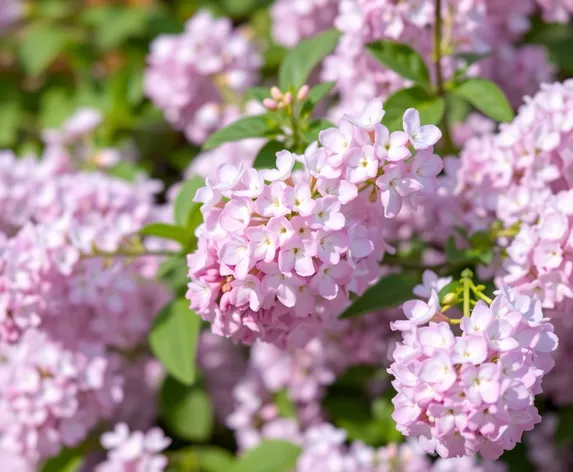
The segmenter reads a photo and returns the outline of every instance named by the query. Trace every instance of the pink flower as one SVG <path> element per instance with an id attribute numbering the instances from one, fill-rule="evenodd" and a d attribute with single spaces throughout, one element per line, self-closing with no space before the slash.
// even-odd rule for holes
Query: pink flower
<path id="1" fill-rule="evenodd" d="M 344 118 L 361 129 L 368 130 L 373 130 L 377 124 L 380 124 L 385 113 L 382 101 L 378 99 L 374 99 L 366 105 L 358 116 L 353 116 L 345 114 Z"/>
<path id="2" fill-rule="evenodd" d="M 405 132 L 397 131 L 390 133 L 384 125 L 379 124 L 374 127 L 375 133 L 375 140 L 374 147 L 376 155 L 381 161 L 386 161 L 395 162 L 404 160 L 410 157 L 411 153 L 409 149 L 408 150 L 409 138 Z"/>
<path id="3" fill-rule="evenodd" d="M 320 132 L 319 135 L 319 142 L 329 151 L 333 154 L 329 162 L 334 166 L 339 166 L 343 161 L 347 152 L 350 148 L 351 144 L 353 141 L 353 128 L 349 121 L 342 120 L 340 124 L 339 128 L 329 128 Z"/>
<path id="4" fill-rule="evenodd" d="M 388 218 L 394 218 L 400 211 L 402 207 L 402 200 L 421 189 L 422 185 L 416 180 L 406 176 L 406 169 L 402 163 L 399 163 L 385 168 L 383 175 L 377 178 L 376 184 L 381 191 L 381 199 L 384 210 L 384 215 Z"/>
<path id="5" fill-rule="evenodd" d="M 319 229 L 323 227 L 333 231 L 343 229 L 345 222 L 345 217 L 340 211 L 341 205 L 337 198 L 333 197 L 325 197 L 317 200 L 311 217 L 310 224 L 311 228 Z"/>
<path id="6" fill-rule="evenodd" d="M 251 248 L 253 256 L 256 260 L 263 260 L 266 262 L 271 262 L 274 260 L 279 241 L 275 232 L 265 226 L 257 226 L 246 229 L 245 233 L 251 244 Z"/>
<path id="7" fill-rule="evenodd" d="M 281 151 L 276 154 L 277 156 L 276 165 L 277 169 L 265 169 L 260 171 L 259 173 L 263 179 L 272 182 L 279 181 L 283 181 L 290 177 L 292 169 L 294 165 L 295 161 L 294 157 L 291 152 L 285 151 Z"/>
<path id="8" fill-rule="evenodd" d="M 273 182 L 270 186 L 266 187 L 256 201 L 256 210 L 262 215 L 266 217 L 280 217 L 290 213 L 290 209 L 285 204 L 285 200 L 284 195 L 286 187 L 287 188 L 285 184 L 281 182 Z"/>
<path id="9" fill-rule="evenodd" d="M 346 177 L 348 181 L 354 184 L 365 182 L 367 180 L 377 176 L 379 163 L 374 153 L 374 148 L 371 146 L 365 146 L 362 149 L 358 148 L 353 148 L 348 154 L 347 158 L 348 164 L 348 168 L 346 172 Z"/>
<path id="10" fill-rule="evenodd" d="M 404 130 L 409 137 L 412 145 L 416 150 L 423 149 L 430 147 L 437 143 L 442 135 L 440 129 L 433 125 L 428 125 L 420 126 L 420 118 L 419 113 L 415 108 L 410 108 L 404 113 L 403 122 Z"/>

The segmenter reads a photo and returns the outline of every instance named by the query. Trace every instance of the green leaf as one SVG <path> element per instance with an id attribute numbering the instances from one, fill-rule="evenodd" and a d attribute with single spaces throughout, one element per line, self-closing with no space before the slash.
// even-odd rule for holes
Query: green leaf
<path id="1" fill-rule="evenodd" d="M 29 28 L 23 38 L 19 48 L 19 57 L 22 64 L 27 73 L 33 75 L 37 75 L 50 65 L 63 50 L 66 46 L 69 38 L 65 29 L 56 27 L 50 24 L 37 23 Z"/>
<path id="2" fill-rule="evenodd" d="M 420 282 L 420 277 L 406 273 L 399 273 L 397 274 L 391 274 L 383 278 L 376 284 L 368 288 L 364 294 L 359 298 L 342 314 L 341 318 L 349 318 L 386 308 L 397 306 L 410 299 L 413 298 L 412 291 L 415 285 Z"/>
<path id="3" fill-rule="evenodd" d="M 261 115 L 247 116 L 238 120 L 223 128 L 218 130 L 211 135 L 204 144 L 203 149 L 208 150 L 227 142 L 235 141 L 248 138 L 261 137 L 270 137 L 277 134 L 278 129 L 274 124 L 275 122 L 271 113 L 267 113 Z"/>
<path id="4" fill-rule="evenodd" d="M 261 149 L 257 155 L 252 166 L 256 169 L 267 169 L 276 167 L 276 153 L 284 149 L 284 144 L 274 140 L 266 143 Z"/>
<path id="5" fill-rule="evenodd" d="M 115 177 L 128 181 L 132 181 L 139 175 L 145 173 L 144 169 L 140 167 L 137 163 L 128 161 L 122 160 L 108 170 L 108 174 Z"/>
<path id="6" fill-rule="evenodd" d="M 159 396 L 161 415 L 171 432 L 180 438 L 190 441 L 203 442 L 209 440 L 212 434 L 214 423 L 213 408 L 208 395 L 204 389 L 198 386 L 185 386 L 172 377 L 168 377 L 163 384 Z"/>
<path id="7" fill-rule="evenodd" d="M 252 99 L 257 100 L 261 102 L 266 98 L 270 98 L 271 97 L 270 93 L 270 89 L 266 87 L 251 87 L 245 91 L 245 100 Z"/>
<path id="8" fill-rule="evenodd" d="M 308 96 L 302 107 L 301 111 L 301 115 L 309 115 L 314 109 L 319 102 L 330 93 L 336 82 L 324 82 L 326 83 L 321 83 L 311 88 L 309 92 Z"/>
<path id="9" fill-rule="evenodd" d="M 428 69 L 424 60 L 413 48 L 408 45 L 389 40 L 380 40 L 368 44 L 367 49 L 374 58 L 383 65 L 397 73 L 403 77 L 425 87 L 430 87 L 430 81 Z"/>
<path id="10" fill-rule="evenodd" d="M 247 451 L 239 457 L 235 464 L 228 472 L 289 472 L 295 467 L 301 451 L 300 447 L 286 441 L 278 440 L 264 440 L 255 448 Z"/>
<path id="11" fill-rule="evenodd" d="M 336 29 L 330 29 L 298 43 L 296 47 L 289 51 L 281 64 L 279 71 L 279 87 L 283 92 L 291 89 L 296 92 L 300 87 L 306 83 L 308 78 L 313 70 L 319 63 L 323 59 L 334 50 L 339 40 L 340 34 Z"/>
<path id="12" fill-rule="evenodd" d="M 192 238 L 194 237 L 193 232 L 188 229 L 181 226 L 167 224 L 165 223 L 152 223 L 140 229 L 139 233 L 144 236 L 152 236 L 160 238 L 167 239 L 179 242 L 184 247 L 189 244 Z"/>
<path id="13" fill-rule="evenodd" d="M 183 296 L 186 292 L 188 281 L 188 268 L 184 257 L 180 257 L 170 256 L 161 263 L 158 269 L 157 278 L 162 281 L 171 289 L 173 293 Z"/>
<path id="14" fill-rule="evenodd" d="M 396 428 L 396 424 L 391 415 L 393 414 L 394 408 L 390 400 L 386 398 L 382 397 L 375 400 L 372 406 L 373 420 L 380 432 L 382 438 L 385 443 L 394 443 L 403 441 L 404 437 Z"/>
<path id="15" fill-rule="evenodd" d="M 273 399 L 278 411 L 279 416 L 287 418 L 297 418 L 297 413 L 296 408 L 289 396 L 288 390 L 282 389 L 275 393 Z"/>
<path id="16" fill-rule="evenodd" d="M 450 89 L 451 93 L 463 98 L 473 105 L 477 109 L 489 117 L 502 122 L 509 122 L 513 119 L 514 115 L 512 108 L 504 94 L 496 84 L 486 79 L 480 78 L 469 78 L 456 85 Z"/>
<path id="17" fill-rule="evenodd" d="M 70 117 L 74 111 L 75 107 L 67 91 L 64 87 L 53 87 L 42 93 L 41 98 L 40 123 L 43 128 L 56 128 L 60 126 L 64 120 Z"/>
<path id="18" fill-rule="evenodd" d="M 202 319 L 195 313 L 189 309 L 189 302 L 185 299 L 177 299 L 164 307 L 154 321 L 152 329 L 149 335 L 149 342 L 153 353 L 162 363 L 166 370 L 178 380 L 186 384 L 192 384 L 195 379 L 196 371 L 195 362 L 197 343 Z"/>
<path id="19" fill-rule="evenodd" d="M 84 22 L 95 28 L 95 42 L 100 49 L 104 50 L 108 50 L 119 46 L 131 37 L 141 36 L 145 33 L 149 16 L 149 9 L 143 8 L 132 8 L 120 6 L 108 5 L 103 5 L 85 10 L 82 16 Z"/>
<path id="20" fill-rule="evenodd" d="M 40 469 L 41 472 L 75 472 L 79 470 L 83 464 L 84 460 L 83 454 L 80 448 L 71 449 L 67 448 L 61 451 L 58 455 L 47 460 Z"/>
<path id="21" fill-rule="evenodd" d="M 317 140 L 320 132 L 321 131 L 328 128 L 335 127 L 335 125 L 330 121 L 326 119 L 313 119 L 309 124 L 308 128 L 303 133 L 306 142 L 309 144 Z"/>
<path id="22" fill-rule="evenodd" d="M 421 124 L 438 124 L 441 120 L 443 116 L 445 108 L 445 102 L 443 98 L 430 95 L 424 88 L 417 86 L 400 90 L 389 97 L 384 104 L 384 108 L 386 112 L 383 119 L 383 123 L 387 126 L 390 131 L 394 131 L 402 129 L 402 124 L 404 112 L 409 108 L 415 108 L 419 111 Z"/>
<path id="23" fill-rule="evenodd" d="M 204 179 L 198 176 L 194 176 L 189 180 L 185 181 L 182 185 L 178 193 L 174 203 L 174 217 L 176 224 L 193 230 L 196 228 L 191 228 L 192 220 L 194 217 L 193 213 L 195 209 L 201 207 L 201 203 L 193 202 L 193 200 L 198 189 L 205 186 L 205 182 Z"/>
<path id="24" fill-rule="evenodd" d="M 201 467 L 204 472 L 222 472 L 229 471 L 233 467 L 235 458 L 228 450 L 215 446 L 204 446 L 196 449 Z"/>
<path id="25" fill-rule="evenodd" d="M 22 110 L 19 100 L 9 100 L 0 102 L 0 146 L 5 147 L 10 147 L 15 145 L 18 129 L 20 125 L 20 118 Z"/>

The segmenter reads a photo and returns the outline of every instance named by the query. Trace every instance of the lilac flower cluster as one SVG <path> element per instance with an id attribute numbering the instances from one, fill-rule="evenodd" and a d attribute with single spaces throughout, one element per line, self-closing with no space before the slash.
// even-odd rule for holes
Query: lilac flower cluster
<path id="1" fill-rule="evenodd" d="M 122 354 L 138 349 L 145 340 L 153 318 L 169 297 L 168 291 L 154 279 L 159 261 L 149 259 L 112 258 L 104 254 L 143 247 L 144 243 L 135 236 L 139 228 L 161 216 L 161 210 L 153 203 L 158 183 L 145 180 L 129 183 L 98 172 L 90 173 L 79 171 L 91 154 L 83 144 L 100 119 L 86 109 L 64 124 L 63 130 L 47 132 L 47 144 L 42 158 L 17 159 L 9 152 L 0 153 L 0 188 L 9 190 L 0 192 L 0 347 L 3 361 L 0 365 L 0 450 L 34 468 L 47 457 L 55 455 L 65 446 L 74 447 L 84 440 L 92 428 L 103 420 L 115 417 L 123 399 L 130 405 L 122 409 L 119 417 L 146 427 L 153 418 L 154 396 L 160 374 L 144 359 Z M 135 414 L 130 408 L 137 405 L 149 411 L 148 415 Z"/>
<path id="2" fill-rule="evenodd" d="M 308 429 L 304 435 L 302 453 L 298 460 L 296 472 L 311 472 L 319 470 L 326 472 L 342 471 L 347 472 L 383 472 L 393 470 L 398 470 L 408 472 L 450 472 L 464 470 L 472 472 L 506 472 L 505 464 L 486 461 L 479 463 L 475 458 L 469 457 L 446 459 L 441 458 L 432 463 L 421 448 L 413 442 L 398 444 L 391 443 L 381 448 L 372 448 L 359 441 L 352 442 L 350 446 L 346 445 L 346 435 L 344 431 L 336 428 L 332 424 L 324 423 Z"/>
<path id="3" fill-rule="evenodd" d="M 225 97 L 245 90 L 256 81 L 258 68 L 262 60 L 245 30 L 234 30 L 231 21 L 227 18 L 215 19 L 208 11 L 200 11 L 187 22 L 183 33 L 176 35 L 161 35 L 153 41 L 145 75 L 145 90 L 147 95 L 159 109 L 163 110 L 166 118 L 174 127 L 183 131 L 189 140 L 196 143 L 202 143 L 211 132 L 221 127 L 226 115 Z"/>
<path id="4" fill-rule="evenodd" d="M 311 340 L 304 348 L 283 350 L 271 344 L 257 342 L 252 345 L 248 371 L 236 386 L 234 392 L 234 409 L 225 422 L 234 432 L 239 446 L 243 449 L 253 448 L 262 438 L 276 437 L 300 442 L 301 431 L 324 420 L 321 404 L 326 388 L 350 367 L 361 365 L 388 367 L 387 356 L 391 339 L 394 338 L 387 323 L 394 313 L 375 313 L 352 320 L 332 320 L 317 337 Z M 275 401 L 278 394 L 284 394 L 296 411 L 296 418 L 283 417 Z"/>
<path id="5" fill-rule="evenodd" d="M 272 22 L 272 31 L 273 39 L 279 44 L 288 47 L 292 47 L 302 40 L 331 27 L 338 12 L 340 0 L 277 0 L 272 6 L 270 10 Z"/>
<path id="6" fill-rule="evenodd" d="M 382 222 L 399 214 L 403 201 L 415 202 L 422 192 L 433 192 L 437 185 L 436 176 L 442 169 L 441 159 L 431 151 L 441 136 L 439 129 L 432 125 L 421 126 L 418 111 L 409 108 L 404 115 L 404 131 L 390 133 L 380 122 L 384 113 L 381 101 L 374 100 L 358 117 L 347 116 L 338 127 L 321 131 L 319 139 L 323 147 L 310 151 L 304 156 L 296 156 L 287 151 L 277 152 L 277 168 L 260 171 L 226 163 L 218 168 L 216 178 L 207 180 L 207 186 L 197 192 L 196 199 L 202 202 L 203 224 L 197 230 L 198 250 L 188 256 L 190 282 L 187 294 L 192 309 L 212 324 L 213 332 L 248 343 L 260 339 L 282 346 L 305 345 L 324 321 L 340 312 L 348 302 L 349 292 L 360 294 L 380 275 L 379 261 L 389 246 L 380 238 Z M 297 159 L 303 163 L 304 170 L 292 171 Z"/>
<path id="7" fill-rule="evenodd" d="M 456 335 L 448 322 L 430 322 L 429 326 L 419 327 L 434 318 L 439 308 L 434 290 L 429 303 L 418 300 L 407 301 L 402 308 L 409 320 L 394 322 L 393 327 L 403 332 L 403 342 L 398 344 L 393 354 L 394 362 L 388 371 L 396 378 L 393 384 L 399 394 L 393 399 L 395 410 L 393 415 L 399 431 L 408 436 L 418 436 L 422 447 L 429 453 L 437 452 L 441 457 L 472 456 L 478 452 L 486 459 L 496 459 L 506 450 L 512 449 L 521 439 L 523 432 L 531 430 L 541 419 L 533 402 L 535 395 L 541 393 L 541 378 L 554 366 L 550 354 L 557 348 L 558 340 L 548 319 L 544 318 L 539 301 L 517 294 L 504 285 L 490 307 L 480 299 L 469 316 L 461 319 L 462 335 Z"/>
<path id="8" fill-rule="evenodd" d="M 139 431 L 131 432 L 125 423 L 118 423 L 113 431 L 104 433 L 101 437 L 101 444 L 108 452 L 108 459 L 95 467 L 95 472 L 130 472 L 134 471 L 163 472 L 167 466 L 167 458 L 160 453 L 170 445 L 171 440 L 165 436 L 162 430 L 158 428 L 153 428 L 146 433 Z"/>

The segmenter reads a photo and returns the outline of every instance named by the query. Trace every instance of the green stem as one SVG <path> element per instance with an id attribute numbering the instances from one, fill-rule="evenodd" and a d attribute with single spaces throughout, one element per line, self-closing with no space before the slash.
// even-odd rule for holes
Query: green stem
<path id="1" fill-rule="evenodd" d="M 441 62 L 442 57 L 441 53 L 442 47 L 442 27 L 441 10 L 442 4 L 441 0 L 436 0 L 435 9 L 434 45 L 434 53 L 436 77 L 437 95 L 445 100 L 444 78 L 443 77 Z M 450 131 L 447 105 L 446 103 L 441 127 L 443 134 L 445 149 L 452 153 L 455 149 Z"/>
<path id="2" fill-rule="evenodd" d="M 489 305 L 494 301 L 479 290 L 477 288 L 473 282 L 472 281 L 470 287 L 472 291 L 476 296 L 477 297 L 484 301 Z"/>
<path id="3" fill-rule="evenodd" d="M 463 277 L 462 281 L 463 283 L 463 311 L 464 317 L 470 317 L 470 293 L 471 281 L 468 277 Z"/>

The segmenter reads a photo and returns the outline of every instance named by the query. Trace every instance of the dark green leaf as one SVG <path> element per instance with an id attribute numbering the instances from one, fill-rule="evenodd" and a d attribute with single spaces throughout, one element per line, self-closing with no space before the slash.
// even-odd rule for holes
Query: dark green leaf
<path id="1" fill-rule="evenodd" d="M 146 226 L 139 231 L 140 234 L 146 236 L 152 236 L 165 239 L 168 239 L 179 242 L 182 246 L 186 246 L 194 236 L 192 231 L 181 226 L 167 224 L 165 223 L 153 223 Z"/>
<path id="2" fill-rule="evenodd" d="M 445 108 L 445 103 L 443 98 L 430 95 L 424 88 L 417 86 L 400 90 L 389 97 L 384 104 L 384 108 L 386 112 L 383 119 L 383 123 L 387 126 L 390 131 L 394 131 L 402 129 L 402 124 L 404 112 L 409 108 L 415 108 L 419 111 L 421 124 L 438 124 L 441 120 L 443 116 Z"/>
<path id="3" fill-rule="evenodd" d="M 425 87 L 430 85 L 429 73 L 424 59 L 409 45 L 388 40 L 380 40 L 368 44 L 367 48 L 369 52 L 375 59 L 388 68 L 405 78 Z"/>
<path id="4" fill-rule="evenodd" d="M 244 117 L 217 131 L 208 138 L 203 147 L 206 150 L 211 149 L 224 143 L 248 138 L 259 137 L 269 137 L 277 133 L 278 129 L 274 124 L 273 116 L 269 113 L 267 114 Z"/>
<path id="5" fill-rule="evenodd" d="M 483 59 L 484 59 L 490 55 L 489 53 L 462 53 L 457 55 L 457 56 L 465 62 L 466 66 L 469 66 Z"/>
<path id="6" fill-rule="evenodd" d="M 325 129 L 330 128 L 336 126 L 332 122 L 326 119 L 313 119 L 309 124 L 308 129 L 303 132 L 303 135 L 307 144 L 309 144 L 317 140 L 320 132 Z"/>
<path id="7" fill-rule="evenodd" d="M 330 29 L 317 35 L 299 42 L 296 47 L 289 51 L 282 63 L 279 69 L 279 87 L 283 92 L 290 89 L 297 91 L 300 87 L 306 83 L 309 76 L 315 67 L 329 54 L 333 51 L 339 40 L 340 34 L 336 29 Z"/>
<path id="8" fill-rule="evenodd" d="M 157 274 L 157 278 L 167 284 L 168 287 L 176 294 L 184 295 L 188 282 L 188 268 L 184 257 L 179 257 L 171 256 L 160 264 Z"/>
<path id="9" fill-rule="evenodd" d="M 514 116 L 512 108 L 504 94 L 496 84 L 486 79 L 476 77 L 467 79 L 454 86 L 450 91 L 454 94 L 465 99 L 481 112 L 497 121 L 508 122 L 512 120 Z"/>
<path id="10" fill-rule="evenodd" d="M 17 137 L 17 132 L 20 125 L 21 106 L 18 100 L 9 100 L 0 102 L 0 146 L 5 147 L 10 147 L 14 145 Z"/>
<path id="11" fill-rule="evenodd" d="M 324 82 L 326 83 L 321 83 L 311 88 L 308 96 L 302 107 L 301 112 L 302 115 L 309 115 L 314 109 L 319 102 L 330 93 L 335 84 L 334 82 Z"/>
<path id="12" fill-rule="evenodd" d="M 47 460 L 40 469 L 41 472 L 74 472 L 79 471 L 84 461 L 83 454 L 80 448 L 71 449 L 67 448 L 61 451 L 58 455 Z"/>
<path id="13" fill-rule="evenodd" d="M 168 372 L 180 381 L 186 384 L 193 384 L 196 375 L 195 360 L 198 337 L 201 324 L 201 318 L 189 308 L 189 302 L 185 299 L 177 299 L 163 308 L 154 322 L 149 337 L 150 346 L 154 354 L 162 363 Z"/>
<path id="14" fill-rule="evenodd" d="M 379 282 L 367 289 L 365 293 L 359 298 L 343 313 L 342 318 L 348 318 L 358 316 L 370 312 L 397 306 L 410 299 L 413 298 L 412 291 L 415 285 L 420 282 L 420 277 L 406 273 L 400 273 L 396 274 L 391 274 L 382 278 Z"/>
<path id="15" fill-rule="evenodd" d="M 27 73 L 32 75 L 36 75 L 40 73 L 53 62 L 56 58 L 64 49 L 69 39 L 67 34 L 64 29 L 56 27 L 50 24 L 43 24 L 39 23 L 34 25 L 26 32 L 20 45 L 19 56 L 23 66 Z"/>
<path id="16" fill-rule="evenodd" d="M 261 149 L 257 155 L 252 166 L 256 169 L 267 169 L 276 167 L 276 153 L 284 149 L 284 144 L 273 140 L 266 143 Z"/>
<path id="17" fill-rule="evenodd" d="M 375 400 L 372 406 L 373 420 L 376 425 L 379 429 L 384 442 L 387 443 L 394 443 L 403 441 L 404 437 L 396 428 L 396 424 L 391 415 L 393 414 L 394 408 L 390 400 L 382 397 Z"/>
<path id="18" fill-rule="evenodd" d="M 289 472 L 295 467 L 298 457 L 301 451 L 300 447 L 286 441 L 278 440 L 264 440 L 255 448 L 247 451 L 239 457 L 237 461 L 229 472 Z"/>
<path id="19" fill-rule="evenodd" d="M 201 206 L 201 203 L 195 202 L 193 200 L 198 189 L 204 186 L 206 182 L 200 177 L 194 176 L 189 180 L 185 181 L 182 185 L 178 193 L 174 203 L 174 218 L 176 223 L 181 226 L 194 230 L 195 228 L 191 226 L 192 223 L 195 216 L 193 213 L 195 209 Z"/>
<path id="20" fill-rule="evenodd" d="M 163 384 L 160 394 L 160 401 L 161 415 L 170 430 L 178 437 L 190 441 L 197 441 L 201 442 L 206 441 L 211 437 L 214 424 L 213 410 L 211 402 L 205 390 L 198 386 L 187 386 L 182 384 L 172 377 L 168 377 Z"/>

